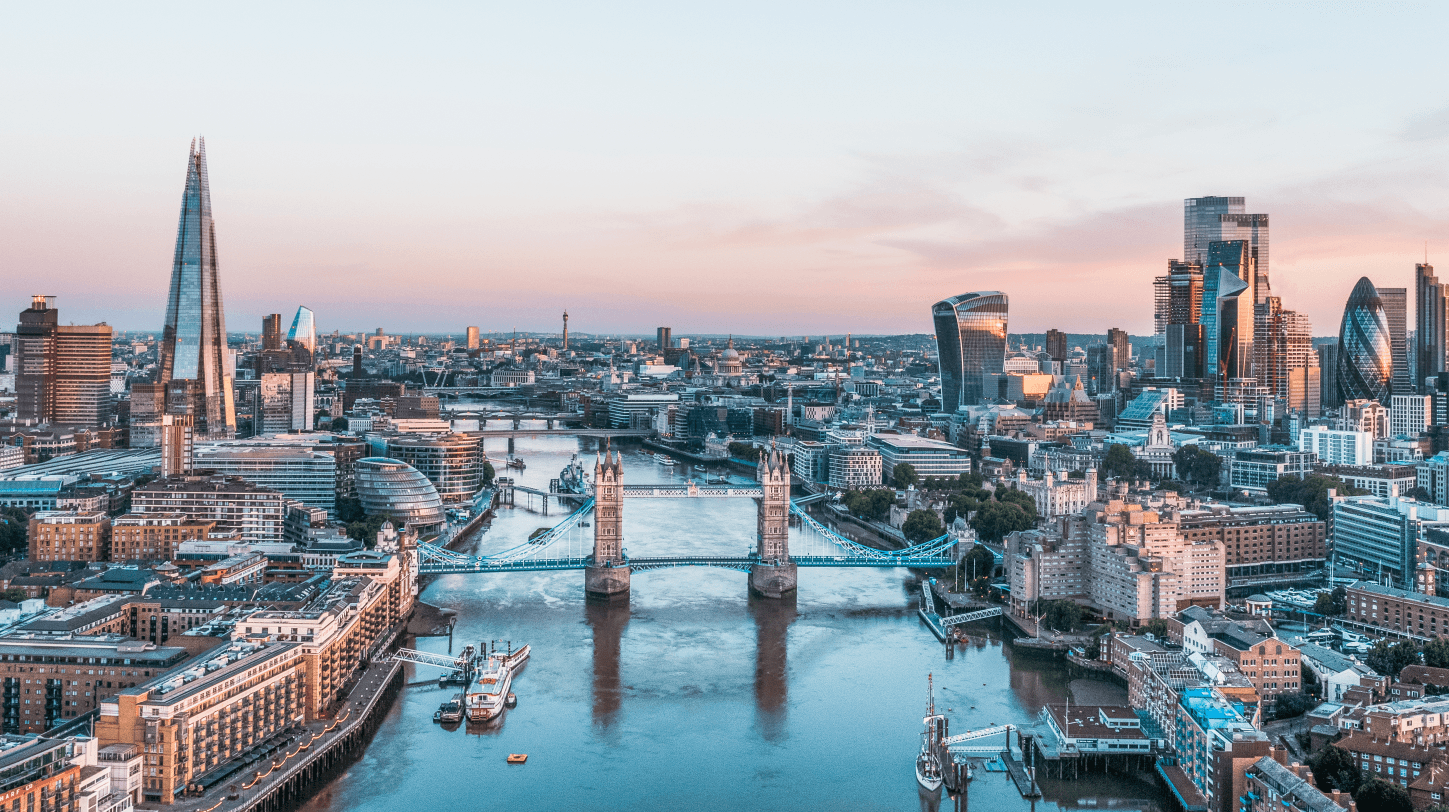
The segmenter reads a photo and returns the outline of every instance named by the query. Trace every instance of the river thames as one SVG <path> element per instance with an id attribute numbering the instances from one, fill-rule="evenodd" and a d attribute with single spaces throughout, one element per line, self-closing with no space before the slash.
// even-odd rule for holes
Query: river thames
<path id="1" fill-rule="evenodd" d="M 907 570 L 801 569 L 797 600 L 773 601 L 748 597 L 745 574 L 731 570 L 684 568 L 635 573 L 628 605 L 601 605 L 584 601 L 582 571 L 445 576 L 428 585 L 421 599 L 459 614 L 453 649 L 485 639 L 532 645 L 532 660 L 514 683 L 518 704 L 502 723 L 479 734 L 466 726 L 447 731 L 431 715 L 458 688 L 438 689 L 437 670 L 408 666 L 408 684 L 363 756 L 302 808 L 315 812 L 488 809 L 632 810 L 933 810 L 938 802 L 920 793 L 913 771 L 926 706 L 926 675 L 934 672 L 938 707 L 949 708 L 953 733 L 1003 723 L 1031 723 L 1044 702 L 1060 702 L 1067 696 L 1067 675 L 1048 661 L 1014 659 L 997 637 L 957 649 L 953 659 L 917 617 L 918 575 Z M 746 555 L 753 545 L 757 505 L 750 499 L 632 499 L 625 503 L 625 549 L 632 555 Z M 1150 783 L 1101 778 L 1045 783 L 1041 810 L 1087 807 L 1159 812 L 1160 794 Z M 596 445 L 567 437 L 519 437 L 515 452 L 528 462 L 526 472 L 502 471 L 507 440 L 489 440 L 489 456 L 501 473 L 541 489 L 579 452 L 591 476 Z M 564 516 L 503 507 L 470 549 L 489 554 L 522 542 L 536 528 L 555 523 Z M 979 772 L 970 786 L 969 807 L 1030 810 L 1005 773 Z M 687 466 L 662 467 L 636 445 L 624 447 L 625 483 L 678 482 L 691 475 Z M 418 649 L 446 652 L 447 638 L 421 638 Z M 527 765 L 507 766 L 507 753 L 528 753 Z"/>

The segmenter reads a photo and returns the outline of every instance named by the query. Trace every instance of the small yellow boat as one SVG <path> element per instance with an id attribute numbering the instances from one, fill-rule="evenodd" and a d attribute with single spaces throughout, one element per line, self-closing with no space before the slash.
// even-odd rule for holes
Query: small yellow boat
<path id="1" fill-rule="evenodd" d="M 515 753 L 507 755 L 507 764 L 522 764 L 526 763 L 528 756 L 527 754 L 520 754 Z"/>

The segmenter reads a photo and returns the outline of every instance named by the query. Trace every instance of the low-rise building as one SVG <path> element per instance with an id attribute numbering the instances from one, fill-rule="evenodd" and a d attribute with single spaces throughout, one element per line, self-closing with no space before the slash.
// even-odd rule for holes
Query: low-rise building
<path id="1" fill-rule="evenodd" d="M 1449 599 L 1363 581 L 1358 581 L 1346 588 L 1347 609 L 1343 623 L 1350 628 L 1367 632 L 1374 635 L 1425 641 L 1449 634 Z"/>
<path id="2" fill-rule="evenodd" d="M 871 434 L 866 439 L 866 445 L 878 451 L 881 457 L 883 470 L 890 473 L 898 463 L 909 463 L 920 477 L 955 477 L 971 471 L 971 457 L 968 451 L 948 443 L 908 434 Z"/>
<path id="3" fill-rule="evenodd" d="M 874 449 L 856 445 L 840 445 L 829 448 L 829 487 L 845 490 L 861 489 L 879 486 L 882 482 L 882 455 Z"/>
<path id="4" fill-rule="evenodd" d="M 138 561 L 169 561 L 176 557 L 178 547 L 182 542 L 207 539 L 216 529 L 216 522 L 196 520 L 183 513 L 131 513 L 115 518 L 111 524 L 111 561 L 119 562 Z"/>
<path id="5" fill-rule="evenodd" d="M 1229 480 L 1231 489 L 1265 493 L 1267 484 L 1287 475 L 1305 476 L 1312 472 L 1316 459 L 1312 452 L 1278 447 L 1261 446 L 1257 448 L 1236 451 L 1229 459 Z"/>
<path id="6" fill-rule="evenodd" d="M 1373 778 L 1395 783 L 1406 789 L 1419 778 L 1430 761 L 1442 754 L 1442 750 L 1399 741 L 1384 740 L 1362 731 L 1355 731 L 1331 745 L 1350 754 L 1365 780 Z"/>
<path id="7" fill-rule="evenodd" d="M 1199 510 L 1185 510 L 1180 513 L 1180 527 L 1183 537 L 1193 541 L 1216 540 L 1223 544 L 1228 587 L 1274 582 L 1321 570 L 1327 558 L 1327 536 L 1325 523 L 1297 505 L 1277 505 L 1262 507 L 1235 507 L 1212 503 Z"/>
<path id="8" fill-rule="evenodd" d="M 18 632 L 0 637 L 0 677 L 3 681 L 3 713 L 0 717 L 5 733 L 39 733 L 95 709 L 100 701 L 129 686 L 136 685 L 183 662 L 189 656 L 183 648 L 157 646 L 116 634 L 47 634 Z"/>
<path id="9" fill-rule="evenodd" d="M 1320 465 L 1315 468 L 1315 473 L 1338 478 L 1350 487 L 1367 491 L 1374 496 L 1388 498 L 1406 495 L 1420 483 L 1420 471 L 1422 466 L 1395 464 L 1378 465 Z"/>
<path id="10" fill-rule="evenodd" d="M 1078 480 L 1047 470 L 1040 480 L 1028 479 L 1026 469 L 1019 469 L 1015 488 L 1032 497 L 1036 504 L 1038 517 L 1045 519 L 1078 514 L 1097 498 L 1097 471 L 1089 467 L 1083 479 Z"/>
<path id="11" fill-rule="evenodd" d="M 1329 702 L 1344 702 L 1350 692 L 1362 689 L 1370 689 L 1384 683 L 1384 679 L 1366 665 L 1353 658 L 1315 644 L 1301 643 L 1299 647 L 1301 666 L 1312 672 L 1322 687 L 1322 698 Z"/>
<path id="12" fill-rule="evenodd" d="M 238 534 L 244 541 L 257 542 L 279 541 L 282 536 L 284 500 L 281 492 L 253 485 L 237 477 L 216 475 L 166 477 L 135 489 L 132 495 L 132 514 L 183 514 L 192 520 L 213 522 L 218 532 Z"/>
<path id="13" fill-rule="evenodd" d="M 1356 808 L 1351 797 L 1337 790 L 1327 794 L 1319 790 L 1313 783 L 1311 769 L 1300 764 L 1286 765 L 1286 751 L 1275 747 L 1271 755 L 1262 757 L 1245 771 L 1246 792 L 1237 799 L 1239 812 L 1281 812 L 1285 809 L 1299 810 L 1299 812 L 1351 812 Z"/>

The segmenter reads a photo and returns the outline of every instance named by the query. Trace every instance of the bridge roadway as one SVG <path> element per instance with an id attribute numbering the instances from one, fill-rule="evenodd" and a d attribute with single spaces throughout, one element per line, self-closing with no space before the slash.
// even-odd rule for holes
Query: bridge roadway
<path id="1" fill-rule="evenodd" d="M 511 438 L 531 436 L 570 436 L 593 437 L 649 437 L 654 433 L 652 429 L 568 428 L 518 428 L 516 429 L 482 429 L 466 432 L 468 435 L 486 438 Z"/>
<path id="2" fill-rule="evenodd" d="M 763 494 L 760 486 L 736 486 L 732 485 L 712 486 L 699 486 L 695 484 L 687 485 L 623 485 L 623 494 L 624 498 L 761 498 Z M 544 490 L 515 484 L 511 486 L 503 486 L 517 492 L 537 496 L 573 500 L 581 502 L 589 498 L 588 494 Z"/>
<path id="3" fill-rule="evenodd" d="M 420 575 L 464 574 L 572 570 L 582 570 L 592 565 L 592 557 L 576 558 L 526 559 L 496 562 L 474 560 L 463 562 L 428 562 L 420 565 Z M 858 568 L 895 568 L 904 567 L 925 569 L 946 568 L 956 565 L 954 558 L 938 555 L 902 558 L 840 555 L 836 556 L 794 556 L 788 559 L 798 567 Z M 636 572 L 690 566 L 700 566 L 732 569 L 748 572 L 752 566 L 764 563 L 757 555 L 738 557 L 651 557 L 627 558 L 623 564 Z"/>

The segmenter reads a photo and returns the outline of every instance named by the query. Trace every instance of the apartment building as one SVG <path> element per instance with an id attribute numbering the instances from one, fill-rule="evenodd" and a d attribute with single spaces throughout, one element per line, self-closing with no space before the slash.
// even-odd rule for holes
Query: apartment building
<path id="1" fill-rule="evenodd" d="M 213 651 L 182 668 L 141 681 L 103 701 L 93 734 L 104 745 L 135 745 L 144 748 L 148 761 L 142 776 L 143 802 L 172 804 L 183 794 L 194 778 L 247 753 L 287 728 L 306 722 L 305 704 L 306 664 L 301 644 L 286 642 L 254 642 L 241 640 Z"/>
<path id="2" fill-rule="evenodd" d="M 107 561 L 110 553 L 111 520 L 104 512 L 42 512 L 34 515 L 29 522 L 28 557 L 36 561 Z"/>
<path id="3" fill-rule="evenodd" d="M 194 521 L 214 522 L 216 532 L 236 534 L 245 542 L 269 542 L 281 540 L 283 534 L 284 498 L 280 492 L 253 485 L 237 476 L 179 476 L 162 478 L 134 490 L 132 494 L 132 514 L 182 514 Z"/>
<path id="4" fill-rule="evenodd" d="M 100 701 L 125 688 L 143 682 L 184 661 L 188 655 L 184 649 L 157 646 L 115 634 L 52 634 L 18 632 L 0 637 L 0 694 L 3 698 L 1 721 L 4 733 L 41 733 L 63 722 L 94 710 Z"/>
<path id="5" fill-rule="evenodd" d="M 1375 778 L 1397 784 L 1406 788 L 1420 777 L 1423 770 L 1436 755 L 1442 756 L 1442 750 L 1401 741 L 1390 741 L 1376 738 L 1368 732 L 1356 731 L 1331 745 L 1346 752 L 1353 758 L 1365 780 Z"/>
<path id="6" fill-rule="evenodd" d="M 1011 585 L 1010 596 L 1011 612 L 1022 617 L 1030 616 L 1037 601 L 1068 600 L 1086 603 L 1090 596 L 1087 544 L 1090 536 L 1085 516 L 1059 516 L 1041 529 L 1011 533 L 1004 539 L 1006 575 Z"/>
<path id="7" fill-rule="evenodd" d="M 1359 580 L 1347 588 L 1347 609 L 1344 619 L 1345 626 L 1379 636 L 1425 641 L 1449 634 L 1449 599 Z"/>
<path id="8" fill-rule="evenodd" d="M 1286 808 L 1306 812 L 1346 812 L 1354 805 L 1350 796 L 1337 790 L 1325 793 L 1316 788 L 1310 768 L 1300 764 L 1286 765 L 1286 750 L 1273 747 L 1271 754 L 1261 758 L 1245 771 L 1244 776 L 1247 791 L 1240 796 L 1247 802 L 1241 805 L 1240 812 L 1283 812 Z"/>
<path id="9" fill-rule="evenodd" d="M 1228 586 L 1257 583 L 1271 583 L 1285 575 L 1294 576 L 1322 569 L 1328 556 L 1326 523 L 1297 505 L 1277 505 L 1261 507 L 1232 507 L 1222 504 L 1211 504 L 1200 510 L 1184 510 L 1179 513 L 1180 532 L 1185 539 L 1195 542 L 1215 540 L 1222 543 Z"/>
<path id="10" fill-rule="evenodd" d="M 119 562 L 136 561 L 168 561 L 176 558 L 177 548 L 182 542 L 204 540 L 216 530 L 216 522 L 197 520 L 183 513 L 129 513 L 111 521 L 111 561 Z"/>
<path id="11" fill-rule="evenodd" d="M 1094 504 L 1085 512 L 1089 522 L 1090 601 L 1109 619 L 1124 619 L 1135 623 L 1155 618 L 1166 618 L 1191 605 L 1221 608 L 1226 584 L 1224 543 L 1216 539 L 1188 540 L 1180 534 L 1175 509 L 1147 510 L 1142 505 L 1117 499 Z"/>

